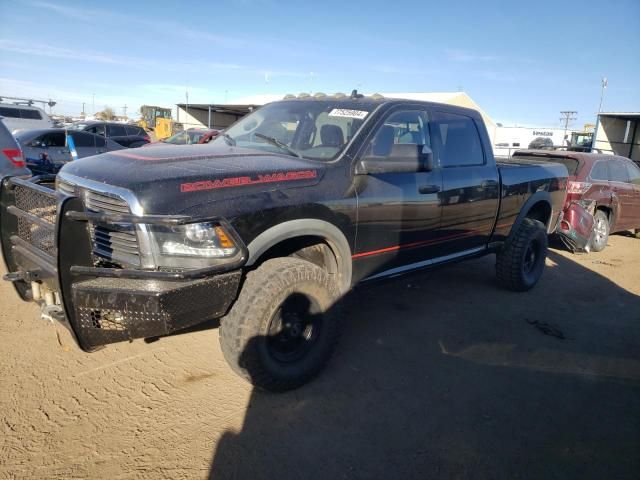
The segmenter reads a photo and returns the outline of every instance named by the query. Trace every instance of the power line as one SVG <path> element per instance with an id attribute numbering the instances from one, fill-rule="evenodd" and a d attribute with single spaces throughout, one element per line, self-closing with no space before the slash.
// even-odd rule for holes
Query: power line
<path id="1" fill-rule="evenodd" d="M 566 135 L 569 123 L 573 121 L 577 120 L 577 111 L 561 111 L 561 116 L 560 121 L 565 123 L 564 124 L 564 134 L 563 139 L 566 139 L 567 135 Z"/>

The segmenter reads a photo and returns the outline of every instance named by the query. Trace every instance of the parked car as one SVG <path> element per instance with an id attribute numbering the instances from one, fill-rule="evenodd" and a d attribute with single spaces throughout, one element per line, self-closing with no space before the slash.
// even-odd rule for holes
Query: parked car
<path id="1" fill-rule="evenodd" d="M 212 129 L 197 129 L 193 128 L 193 129 L 184 130 L 176 133 L 168 138 L 150 144 L 147 146 L 153 146 L 165 144 L 183 145 L 186 144 L 203 144 L 208 143 L 220 133 L 220 130 Z"/>
<path id="2" fill-rule="evenodd" d="M 71 161 L 72 157 L 67 140 L 67 134 L 72 137 L 78 158 L 82 158 L 125 148 L 112 140 L 93 133 L 55 128 L 45 129 L 20 131 L 15 135 L 22 148 L 27 166 L 34 174 L 55 174 L 61 169 L 63 165 Z"/>
<path id="3" fill-rule="evenodd" d="M 640 168 L 628 158 L 612 155 L 566 151 L 516 151 L 513 157 L 543 159 L 564 164 L 569 172 L 565 210 L 574 202 L 586 204 L 593 201 L 594 232 L 589 245 L 590 250 L 598 252 L 605 248 L 610 233 L 628 230 L 633 230 L 636 235 L 640 234 Z"/>
<path id="4" fill-rule="evenodd" d="M 3 117 L 1 121 L 5 124 L 12 134 L 19 130 L 26 129 L 51 128 L 54 123 L 44 110 L 33 106 L 13 104 L 4 103 L 0 103 L 0 117 Z"/>
<path id="5" fill-rule="evenodd" d="M 554 146 L 552 138 L 546 137 L 537 137 L 533 140 L 532 140 L 528 146 L 528 149 L 553 149 Z"/>
<path id="6" fill-rule="evenodd" d="M 451 105 L 363 96 L 353 92 L 351 96 L 289 99 L 266 105 L 238 121 L 203 150 L 197 145 L 168 146 L 105 154 L 66 164 L 57 177 L 57 196 L 32 183 L 10 178 L 1 188 L 0 216 L 18 217 L 41 235 L 11 223 L 0 232 L 8 273 L 22 299 L 44 303 L 44 315 L 61 317 L 87 352 L 105 344 L 162 335 L 221 316 L 221 350 L 233 370 L 260 388 L 281 392 L 304 384 L 320 371 L 335 348 L 342 318 L 325 312 L 358 282 L 394 277 L 407 272 L 495 253 L 498 283 L 509 290 L 529 291 L 542 276 L 547 250 L 547 234 L 555 230 L 564 203 L 567 170 L 563 165 L 531 161 L 496 164 L 482 116 L 476 111 Z M 32 204 L 55 212 L 44 226 Z M 17 240 L 28 255 L 6 247 Z"/>
<path id="7" fill-rule="evenodd" d="M 127 125 L 116 122 L 94 121 L 85 121 L 75 123 L 68 129 L 83 131 L 100 135 L 109 139 L 125 147 L 134 148 L 150 143 L 150 137 L 144 129 L 136 125 Z"/>
<path id="8" fill-rule="evenodd" d="M 25 160 L 20 146 L 5 124 L 0 120 L 0 180 L 7 176 L 21 176 L 30 175 L 30 171 L 26 167 Z"/>

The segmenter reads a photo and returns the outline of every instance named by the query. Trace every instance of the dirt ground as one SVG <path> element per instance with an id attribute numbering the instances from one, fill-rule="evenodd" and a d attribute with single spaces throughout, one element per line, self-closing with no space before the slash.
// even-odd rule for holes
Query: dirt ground
<path id="1" fill-rule="evenodd" d="M 539 285 L 530 293 L 518 294 L 500 290 L 494 282 L 493 256 L 356 289 L 343 302 L 346 327 L 338 353 L 316 382 L 283 396 L 256 392 L 230 372 L 220 354 L 216 329 L 168 337 L 150 344 L 140 341 L 112 346 L 89 355 L 77 349 L 65 329 L 40 320 L 36 306 L 19 302 L 7 282 L 0 284 L 0 478 L 151 478 L 278 479 L 461 478 L 619 479 L 640 477 L 640 240 L 616 235 L 602 254 L 576 255 L 556 249 L 550 251 L 548 266 Z"/>

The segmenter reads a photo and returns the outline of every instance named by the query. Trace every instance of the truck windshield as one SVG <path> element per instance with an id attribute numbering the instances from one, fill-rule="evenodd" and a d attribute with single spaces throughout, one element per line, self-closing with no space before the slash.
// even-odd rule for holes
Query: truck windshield
<path id="1" fill-rule="evenodd" d="M 243 147 L 297 156 L 314 160 L 328 161 L 336 158 L 344 149 L 347 144 L 360 128 L 377 105 L 375 102 L 307 99 L 276 102 L 265 106 L 243 118 L 226 131 L 224 136 L 217 137 L 213 142 L 219 145 L 230 144 Z"/>

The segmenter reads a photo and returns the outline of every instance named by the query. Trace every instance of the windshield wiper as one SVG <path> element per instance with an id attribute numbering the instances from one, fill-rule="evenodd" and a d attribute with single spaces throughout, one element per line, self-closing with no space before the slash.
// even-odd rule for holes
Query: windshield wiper
<path id="1" fill-rule="evenodd" d="M 228 145 L 232 146 L 236 146 L 236 140 L 228 134 L 226 133 L 222 133 L 222 136 Z"/>
<path id="2" fill-rule="evenodd" d="M 260 133 L 254 133 L 255 136 L 261 138 L 274 145 L 278 147 L 299 158 L 303 157 L 297 152 L 284 143 L 277 139 Z"/>

